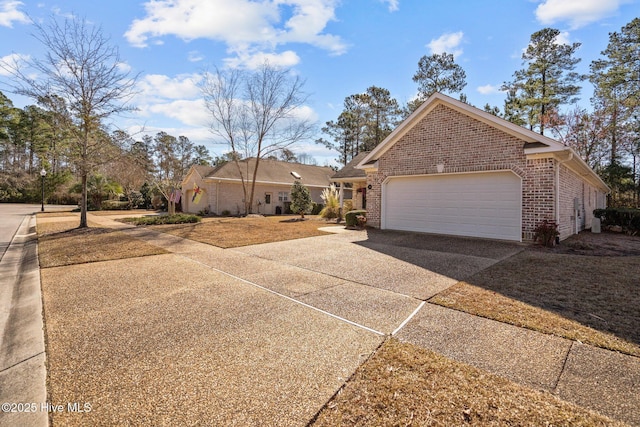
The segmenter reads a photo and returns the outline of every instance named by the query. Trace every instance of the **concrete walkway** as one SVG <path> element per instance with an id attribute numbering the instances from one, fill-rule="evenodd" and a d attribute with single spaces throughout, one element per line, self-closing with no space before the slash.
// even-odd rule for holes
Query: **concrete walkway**
<path id="1" fill-rule="evenodd" d="M 226 393 L 227 405 L 218 409 L 219 414 L 245 414 L 234 421 L 254 422 L 261 416 L 293 424 L 303 424 L 353 372 L 356 367 L 389 335 L 535 388 L 550 391 L 561 398 L 633 425 L 640 425 L 640 359 L 554 337 L 430 304 L 425 300 L 461 280 L 519 251 L 523 247 L 492 245 L 471 252 L 463 242 L 448 253 L 369 240 L 364 232 L 352 232 L 227 250 L 115 222 L 112 218 L 91 215 L 90 222 L 120 229 L 127 234 L 166 249 L 171 254 L 142 258 L 136 261 L 137 268 L 155 272 L 149 282 L 165 281 L 167 289 L 159 290 L 140 283 L 151 295 L 124 295 L 122 301 L 76 299 L 68 308 L 85 307 L 86 316 L 100 316 L 100 322 L 116 322 L 120 331 L 143 329 L 145 338 L 125 332 L 125 338 L 115 338 L 107 325 L 87 343 L 69 341 L 95 353 L 101 351 L 100 339 L 122 339 L 122 363 L 136 359 L 138 352 L 161 345 L 163 332 L 155 331 L 155 325 L 171 325 L 178 320 L 186 327 L 195 327 L 202 343 L 213 351 L 208 357 L 227 361 L 217 351 L 237 360 L 228 367 L 232 375 L 202 371 L 223 388 L 200 392 Z M 46 273 L 71 286 L 83 286 L 89 274 L 107 294 L 114 285 L 114 268 L 134 282 L 144 279 L 139 273 L 126 273 L 130 261 L 124 260 L 81 266 L 48 269 Z M 284 375 L 288 381 L 273 377 L 265 390 L 253 390 L 244 403 L 239 399 L 250 383 L 252 369 L 258 369 L 262 362 L 265 377 Z M 114 369 L 124 378 L 137 378 L 136 369 L 155 371 L 151 366 L 124 367 L 116 363 L 100 369 Z M 159 304 L 167 305 L 167 315 L 151 314 L 143 323 L 132 324 L 127 315 L 142 315 Z M 107 395 L 99 404 L 116 405 L 107 384 L 94 396 Z M 193 313 L 175 312 L 185 300 Z M 255 414 L 240 409 L 249 402 L 257 406 Z M 299 408 L 278 408 L 293 401 L 299 402 Z M 200 323 L 201 315 L 214 320 L 210 326 Z M 294 368 L 283 370 L 281 364 L 293 364 Z M 324 387 L 312 385 L 321 377 Z M 53 321 L 65 322 L 64 313 Z M 168 422 L 173 419 L 168 415 L 160 420 Z M 304 383 L 315 391 L 305 390 Z"/>
<path id="2" fill-rule="evenodd" d="M 368 241 L 364 232 L 353 232 L 225 250 L 141 229 L 130 229 L 130 234 L 173 252 L 254 283 L 365 327 L 438 352 L 450 358 L 469 364 L 531 387 L 549 391 L 563 399 L 633 425 L 640 425 L 640 358 L 622 354 L 483 318 L 424 302 L 433 295 L 491 265 L 520 251 L 522 247 L 509 245 L 478 248 L 478 252 L 470 253 L 455 249 L 449 253 Z"/>

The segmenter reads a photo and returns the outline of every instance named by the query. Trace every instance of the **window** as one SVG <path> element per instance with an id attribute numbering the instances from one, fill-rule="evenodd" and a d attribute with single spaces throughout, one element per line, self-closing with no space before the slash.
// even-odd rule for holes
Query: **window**
<path id="1" fill-rule="evenodd" d="M 271 204 L 271 193 L 266 193 L 265 196 L 265 204 Z"/>
<path id="2" fill-rule="evenodd" d="M 284 202 L 288 201 L 288 192 L 279 192 L 278 195 L 278 199 L 280 202 Z"/>

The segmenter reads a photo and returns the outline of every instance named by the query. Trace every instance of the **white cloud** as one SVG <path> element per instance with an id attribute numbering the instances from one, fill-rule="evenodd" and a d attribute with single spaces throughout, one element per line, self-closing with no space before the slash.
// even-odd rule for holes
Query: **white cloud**
<path id="1" fill-rule="evenodd" d="M 0 26 L 12 28 L 14 22 L 27 24 L 31 22 L 27 15 L 19 10 L 19 7 L 23 5 L 21 1 L 8 0 L 0 2 Z"/>
<path id="2" fill-rule="evenodd" d="M 380 0 L 384 2 L 382 3 L 387 3 L 388 5 L 388 9 L 391 13 L 392 12 L 399 10 L 399 0 Z"/>
<path id="3" fill-rule="evenodd" d="M 186 0 L 156 1 L 152 0 L 145 3 L 146 17 L 133 21 L 125 35 L 128 41 L 135 46 L 144 47 L 164 36 L 173 35 L 187 41 L 199 38 L 205 38 L 225 43 L 231 53 L 237 54 L 236 62 L 243 57 L 251 60 L 258 51 L 270 52 L 277 57 L 282 56 L 291 61 L 292 55 L 274 53 L 278 46 L 288 43 L 306 43 L 326 50 L 333 54 L 343 54 L 346 50 L 346 46 L 339 36 L 324 33 L 325 26 L 336 17 L 334 13 L 338 0 L 212 0 L 204 2 L 200 0 Z"/>
<path id="4" fill-rule="evenodd" d="M 569 44 L 573 43 L 570 41 L 570 36 L 569 32 L 560 32 L 556 38 L 555 41 L 556 44 Z"/>
<path id="5" fill-rule="evenodd" d="M 488 85 L 478 86 L 477 91 L 481 94 L 486 95 L 497 94 L 502 92 L 500 88 L 500 86 L 490 85 L 492 84 L 486 84 Z"/>
<path id="6" fill-rule="evenodd" d="M 199 52 L 195 50 L 193 51 L 189 51 L 188 54 L 188 58 L 187 56 L 188 61 L 193 62 L 199 62 L 203 60 L 204 59 L 204 55 L 203 55 Z"/>
<path id="7" fill-rule="evenodd" d="M 11 70 L 17 70 L 21 68 L 30 58 L 31 56 L 13 53 L 0 58 L 0 76 L 9 76 L 13 75 Z"/>
<path id="8" fill-rule="evenodd" d="M 199 97 L 201 94 L 198 85 L 203 76 L 196 74 L 187 74 L 179 75 L 173 78 L 165 75 L 155 74 L 150 74 L 145 76 L 138 84 L 140 101 L 145 102 L 149 102 L 149 100 L 166 100 L 191 99 Z"/>
<path id="9" fill-rule="evenodd" d="M 258 53 L 251 54 L 245 51 L 246 52 L 238 52 L 238 57 L 228 58 L 224 60 L 224 61 L 227 66 L 233 68 L 245 67 L 251 69 L 257 69 L 267 62 L 271 65 L 277 67 L 282 67 L 286 68 L 294 66 L 300 62 L 299 56 L 294 51 L 286 51 L 278 54 L 274 53 L 256 52 Z"/>
<path id="10" fill-rule="evenodd" d="M 463 42 L 464 33 L 461 31 L 453 33 L 446 33 L 442 35 L 437 39 L 433 39 L 426 45 L 430 50 L 432 54 L 440 54 L 445 53 L 453 54 L 454 58 L 459 56 L 463 53 L 463 49 L 459 46 Z"/>
<path id="11" fill-rule="evenodd" d="M 197 127 L 203 127 L 207 128 L 210 117 L 209 113 L 202 99 L 194 100 L 176 100 L 171 102 L 154 104 L 144 109 L 153 114 L 161 114 L 167 117 L 175 119 L 186 125 Z"/>
<path id="12" fill-rule="evenodd" d="M 550 25 L 559 22 L 568 22 L 572 29 L 576 29 L 610 16 L 614 15 L 624 0 L 544 0 L 536 9 L 535 14 L 538 21 L 545 25 Z"/>

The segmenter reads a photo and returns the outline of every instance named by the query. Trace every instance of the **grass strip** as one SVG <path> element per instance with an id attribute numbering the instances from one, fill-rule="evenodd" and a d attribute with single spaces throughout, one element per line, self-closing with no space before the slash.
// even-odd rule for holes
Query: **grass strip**
<path id="1" fill-rule="evenodd" d="M 558 425 L 585 426 L 621 426 L 625 424 L 614 421 L 597 413 L 561 400 L 549 393 L 530 389 L 505 379 L 444 357 L 428 350 L 392 339 L 386 342 L 366 363 L 362 365 L 341 391 L 328 402 L 314 421 L 315 426 L 423 425 L 432 426 L 469 425 L 496 426 L 510 425 L 527 426 Z"/>

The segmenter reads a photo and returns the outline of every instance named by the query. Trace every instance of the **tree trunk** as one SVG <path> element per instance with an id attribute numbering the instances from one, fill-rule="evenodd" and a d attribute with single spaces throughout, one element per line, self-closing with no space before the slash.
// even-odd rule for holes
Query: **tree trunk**
<path id="1" fill-rule="evenodd" d="M 81 205 L 80 210 L 81 208 L 80 223 L 79 228 L 85 228 L 88 226 L 87 221 L 87 174 L 83 172 L 82 179 L 82 190 Z"/>

